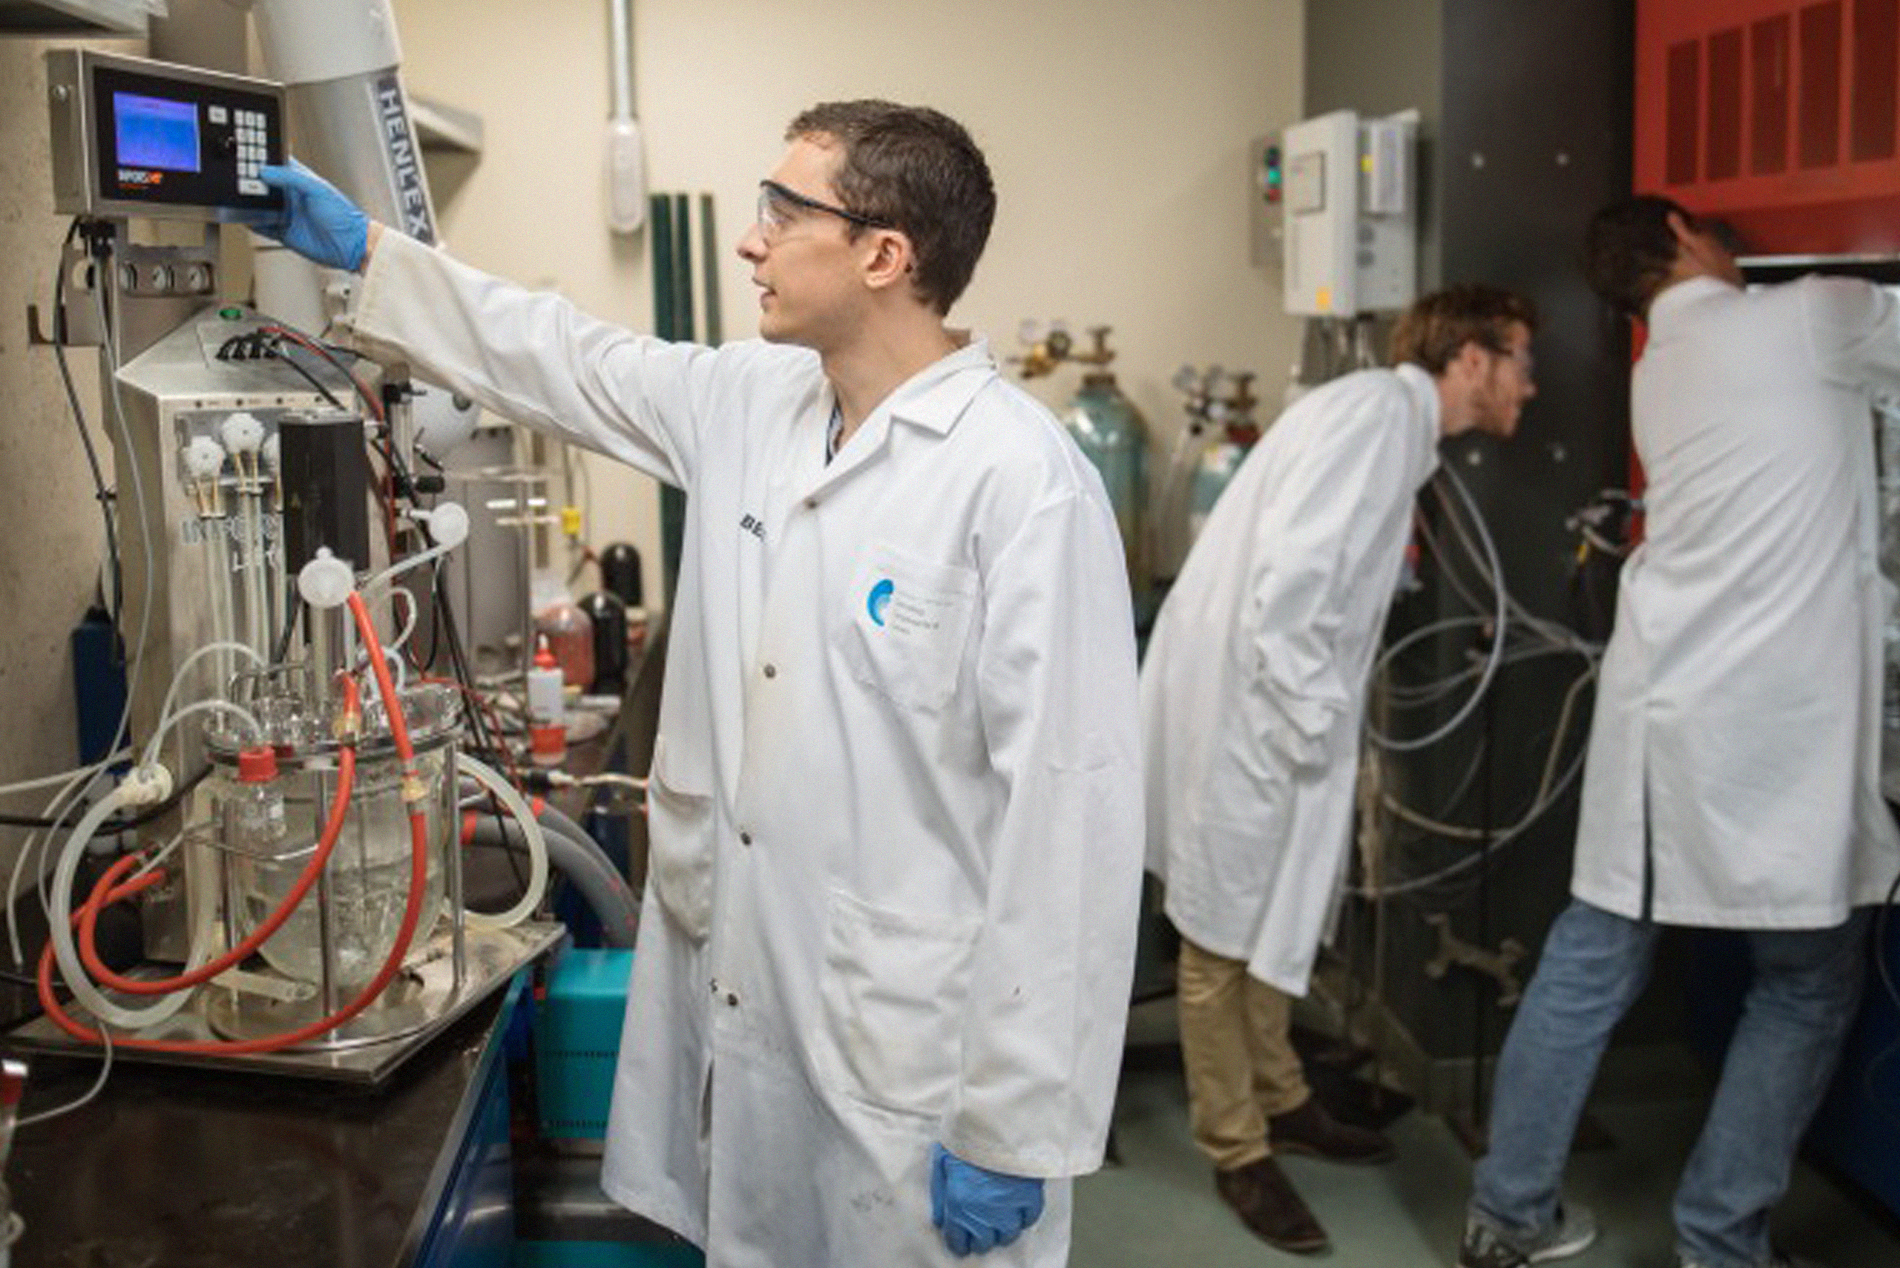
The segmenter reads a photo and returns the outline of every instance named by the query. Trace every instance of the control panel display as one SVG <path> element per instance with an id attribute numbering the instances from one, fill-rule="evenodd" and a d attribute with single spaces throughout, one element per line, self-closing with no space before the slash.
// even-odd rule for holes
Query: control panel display
<path id="1" fill-rule="evenodd" d="M 115 133 L 121 163 L 195 173 L 201 170 L 197 115 L 190 103 L 120 92 L 114 94 Z"/>
<path id="2" fill-rule="evenodd" d="M 284 95 L 278 84 L 86 50 L 57 50 L 49 55 L 49 83 L 53 88 L 56 202 L 59 210 L 76 214 L 230 219 L 235 212 L 279 208 L 282 199 L 260 179 L 261 167 L 285 162 Z"/>

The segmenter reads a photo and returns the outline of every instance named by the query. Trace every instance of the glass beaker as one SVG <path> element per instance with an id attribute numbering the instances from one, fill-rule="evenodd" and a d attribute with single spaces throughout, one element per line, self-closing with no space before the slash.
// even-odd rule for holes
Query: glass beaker
<path id="1" fill-rule="evenodd" d="M 322 982 L 324 934 L 327 913 L 334 985 L 347 992 L 362 987 L 377 975 L 393 944 L 406 908 L 412 865 L 412 834 L 400 787 L 400 762 L 392 756 L 359 762 L 351 804 L 322 882 L 311 890 L 283 926 L 260 948 L 265 961 L 288 978 L 314 983 Z M 274 841 L 241 844 L 227 839 L 235 936 L 247 937 L 282 903 L 310 861 L 334 790 L 335 771 L 305 770 L 284 775 L 286 832 Z M 433 930 L 444 903 L 439 797 L 424 803 L 429 842 L 426 888 L 413 942 L 421 943 Z M 418 755 L 416 768 L 432 789 L 440 785 L 446 758 L 439 752 Z"/>

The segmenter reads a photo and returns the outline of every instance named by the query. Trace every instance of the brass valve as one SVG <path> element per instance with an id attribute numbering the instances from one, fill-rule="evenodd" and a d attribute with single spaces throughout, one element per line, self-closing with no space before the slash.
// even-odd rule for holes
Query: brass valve
<path id="1" fill-rule="evenodd" d="M 1086 351 L 1077 350 L 1064 322 L 1052 322 L 1047 333 L 1040 333 L 1040 324 L 1034 321 L 1024 321 L 1019 329 L 1019 340 L 1029 346 L 1023 354 L 1008 358 L 1010 363 L 1019 367 L 1022 379 L 1030 379 L 1051 373 L 1064 362 L 1073 362 L 1098 368 L 1107 366 L 1116 356 L 1107 343 L 1113 327 L 1105 326 L 1088 327 L 1088 333 L 1094 345 Z"/>

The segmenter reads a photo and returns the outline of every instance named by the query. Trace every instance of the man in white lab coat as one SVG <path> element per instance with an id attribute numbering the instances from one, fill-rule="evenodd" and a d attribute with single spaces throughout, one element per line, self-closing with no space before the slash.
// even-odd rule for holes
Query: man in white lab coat
<path id="1" fill-rule="evenodd" d="M 938 112 L 877 101 L 824 104 L 798 117 L 738 250 L 760 291 L 760 340 L 709 349 L 640 338 L 372 225 L 363 244 L 325 186 L 297 170 L 271 170 L 293 205 L 277 232 L 294 246 L 342 238 L 331 263 L 367 266 L 343 328 L 357 344 L 515 419 L 617 458 L 686 489 L 688 519 L 650 787 L 650 870 L 608 1135 L 603 1182 L 612 1197 L 703 1245 L 714 1268 L 922 1265 L 983 1253 L 989 1263 L 1055 1268 L 1067 1260 L 1070 1178 L 1099 1165 L 1118 1070 L 1132 962 L 1141 850 L 1132 616 L 1116 528 L 1098 477 L 1046 410 L 1000 376 L 987 346 L 943 324 L 984 247 L 995 203 L 987 163 L 964 129 Z"/>
<path id="2" fill-rule="evenodd" d="M 1591 223 L 1587 257 L 1593 287 L 1621 312 L 1649 326 L 1632 385 L 1633 440 L 1646 473 L 1646 539 L 1623 567 L 1616 624 L 1604 659 L 1587 762 L 1570 905 L 1554 924 L 1497 1065 L 1488 1156 L 1480 1164 L 1460 1263 L 1467 1268 L 1516 1268 L 1581 1248 L 1581 1222 L 1558 1201 L 1563 1163 L 1609 1032 L 1643 987 L 1661 925 L 1747 930 L 1755 972 L 1702 1135 L 1679 1182 L 1674 1213 L 1683 1268 L 1758 1268 L 1787 1263 L 1769 1244 L 1768 1214 L 1785 1189 L 1797 1144 L 1826 1086 L 1859 997 L 1868 905 L 1881 902 L 1900 865 L 1900 845 L 1878 784 L 1883 625 L 1888 603 L 1877 569 L 1872 397 L 1900 392 L 1900 315 L 1888 294 L 1863 282 L 1817 278 L 1746 292 L 1734 260 L 1713 231 L 1667 199 L 1640 197 L 1602 210 Z"/>
<path id="3" fill-rule="evenodd" d="M 1384 1135 L 1335 1122 L 1310 1094 L 1289 1038 L 1290 996 L 1304 995 L 1347 860 L 1366 680 L 1402 563 L 1416 493 L 1437 467 L 1440 439 L 1472 430 L 1509 437 L 1534 389 L 1529 348 L 1535 318 L 1525 300 L 1494 288 L 1464 285 L 1423 297 L 1404 315 L 1394 336 L 1394 369 L 1363 370 L 1314 389 L 1288 410 L 1250 453 L 1215 507 L 1160 615 L 1141 675 L 1150 868 L 1167 882 L 1166 912 L 1183 936 L 1179 965 L 1180 1018 L 1194 1138 L 1214 1162 L 1217 1190 L 1256 1235 L 1282 1249 L 1305 1253 L 1325 1248 L 1327 1236 L 1271 1155 L 1298 1152 L 1359 1164 L 1384 1161 L 1392 1152 Z"/>

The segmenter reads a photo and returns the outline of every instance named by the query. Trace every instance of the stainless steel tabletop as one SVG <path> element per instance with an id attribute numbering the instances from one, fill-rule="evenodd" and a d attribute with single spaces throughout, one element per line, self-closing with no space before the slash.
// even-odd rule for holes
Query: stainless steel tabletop
<path id="1" fill-rule="evenodd" d="M 458 1144 L 484 1076 L 497 1058 L 507 991 L 482 1001 L 376 1090 L 269 1075 L 117 1063 L 100 1097 L 77 1111 L 20 1133 L 7 1171 L 14 1207 L 25 1218 L 25 1231 L 13 1248 L 13 1268 L 396 1268 L 411 1261 L 435 1213 L 449 1168 L 444 1161 Z M 73 1100 L 90 1085 L 99 1065 L 93 1059 L 35 1057 L 24 1114 Z"/>

